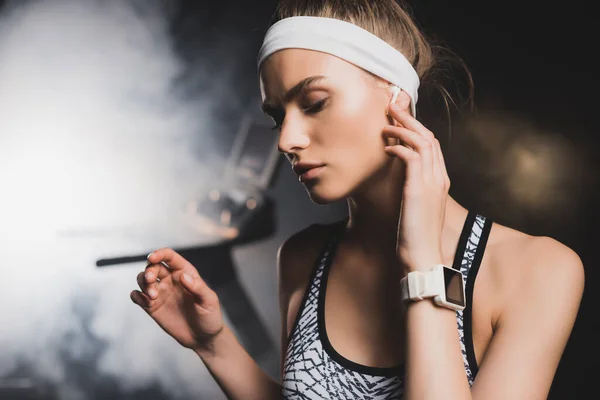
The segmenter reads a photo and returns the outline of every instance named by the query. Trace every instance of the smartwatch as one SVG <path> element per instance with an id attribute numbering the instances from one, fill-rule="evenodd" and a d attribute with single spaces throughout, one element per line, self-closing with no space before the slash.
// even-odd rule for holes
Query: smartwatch
<path id="1" fill-rule="evenodd" d="M 409 272 L 406 277 L 402 278 L 400 282 L 402 302 L 417 301 L 432 297 L 436 305 L 458 311 L 465 309 L 466 304 L 465 293 L 465 286 L 462 273 L 457 270 L 441 264 L 437 264 L 431 270 L 426 272 L 416 271 Z"/>

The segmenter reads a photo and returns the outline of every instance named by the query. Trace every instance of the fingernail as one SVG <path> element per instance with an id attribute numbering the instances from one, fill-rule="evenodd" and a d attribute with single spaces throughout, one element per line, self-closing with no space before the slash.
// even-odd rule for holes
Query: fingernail
<path id="1" fill-rule="evenodd" d="M 152 251 L 149 255 L 148 253 L 147 259 L 148 259 L 153 255 Z"/>
<path id="2" fill-rule="evenodd" d="M 192 276 L 186 273 L 183 273 L 183 277 L 188 283 L 192 283 L 193 281 L 192 277 L 190 277 Z"/>
<path id="3" fill-rule="evenodd" d="M 146 281 L 147 279 L 148 281 L 152 279 L 153 276 L 152 273 L 149 272 L 145 274 Z"/>
<path id="4" fill-rule="evenodd" d="M 157 294 L 155 289 L 149 289 L 148 293 L 151 298 L 157 297 L 156 296 Z"/>

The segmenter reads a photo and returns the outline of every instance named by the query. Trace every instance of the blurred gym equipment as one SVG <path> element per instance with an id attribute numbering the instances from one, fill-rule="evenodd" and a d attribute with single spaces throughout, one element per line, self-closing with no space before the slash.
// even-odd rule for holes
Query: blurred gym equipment
<path id="1" fill-rule="evenodd" d="M 283 159 L 277 149 L 277 135 L 271 128 L 266 117 L 260 111 L 259 104 L 253 103 L 243 118 L 222 179 L 216 183 L 200 198 L 189 201 L 182 210 L 186 224 L 210 242 L 195 246 L 178 248 L 166 243 L 164 247 L 171 247 L 194 265 L 201 276 L 218 295 L 224 311 L 231 322 L 243 345 L 252 357 L 258 358 L 276 349 L 265 327 L 238 278 L 231 251 L 237 245 L 246 244 L 270 237 L 277 230 L 274 202 L 265 194 L 276 178 L 276 174 Z M 97 267 L 105 267 L 145 261 L 148 253 L 98 259 L 96 263 Z"/>

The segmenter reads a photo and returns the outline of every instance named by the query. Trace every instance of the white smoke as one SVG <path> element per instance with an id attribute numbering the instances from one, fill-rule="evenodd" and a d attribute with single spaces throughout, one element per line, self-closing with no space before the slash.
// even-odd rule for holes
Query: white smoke
<path id="1" fill-rule="evenodd" d="M 168 224 L 172 215 L 188 200 L 195 198 L 219 167 L 218 156 L 208 157 L 214 144 L 211 135 L 214 121 L 208 111 L 209 95 L 187 103 L 176 96 L 172 84 L 186 68 L 172 48 L 164 11 L 157 2 L 62 0 L 58 1 L 16 2 L 0 18 L 0 184 L 3 190 L 0 205 L 0 235 L 3 258 L 0 267 L 0 391 L 3 377 L 14 377 L 19 369 L 39 382 L 55 385 L 58 399 L 91 399 L 90 387 L 98 393 L 99 383 L 84 382 L 92 376 L 105 380 L 106 398 L 154 385 L 172 398 L 197 397 L 218 398 L 222 395 L 200 360 L 169 337 L 140 309 L 129 300 L 129 292 L 136 287 L 135 276 L 145 266 L 141 263 L 100 270 L 93 263 L 104 254 L 134 254 L 155 245 L 170 245 L 189 232 Z M 118 233 L 131 226 L 150 226 L 147 237 Z M 86 238 L 59 236 L 63 232 L 89 231 L 92 235 Z M 201 142 L 206 158 L 200 161 L 193 144 Z M 95 237 L 94 232 L 112 233 Z"/>

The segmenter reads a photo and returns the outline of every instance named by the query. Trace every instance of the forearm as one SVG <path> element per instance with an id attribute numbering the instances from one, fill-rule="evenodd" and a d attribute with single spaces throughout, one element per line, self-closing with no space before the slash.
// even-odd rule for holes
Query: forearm
<path id="1" fill-rule="evenodd" d="M 281 399 L 281 385 L 270 377 L 249 355 L 239 342 L 229 327 L 225 327 L 209 348 L 196 351 L 215 380 L 229 399 L 242 399 L 246 400 Z"/>
<path id="2" fill-rule="evenodd" d="M 452 310 L 436 306 L 431 299 L 408 303 L 405 310 L 407 341 L 405 388 L 405 400 L 422 399 L 448 399 L 467 400 L 471 399 L 470 390 L 464 367 L 457 328 L 456 313 Z"/>

